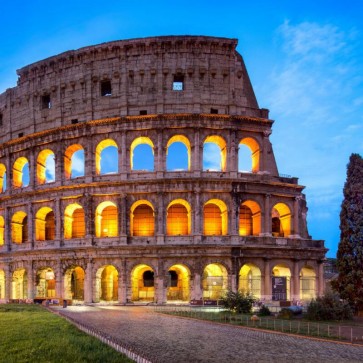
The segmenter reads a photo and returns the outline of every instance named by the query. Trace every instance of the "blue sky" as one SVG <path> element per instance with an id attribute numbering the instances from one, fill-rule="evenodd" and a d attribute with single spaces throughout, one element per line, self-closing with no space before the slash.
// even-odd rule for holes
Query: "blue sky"
<path id="1" fill-rule="evenodd" d="M 339 216 L 343 185 L 346 177 L 346 165 L 352 152 L 363 154 L 363 3 L 359 0 L 333 1 L 321 0 L 289 1 L 285 0 L 247 1 L 186 1 L 181 2 L 161 1 L 89 1 L 66 0 L 54 3 L 37 0 L 29 1 L 12 0 L 1 3 L 0 40 L 0 92 L 16 85 L 16 70 L 28 64 L 68 50 L 113 40 L 162 35 L 205 35 L 230 37 L 239 39 L 238 50 L 244 58 L 260 107 L 270 108 L 270 117 L 275 120 L 271 138 L 280 173 L 298 177 L 307 194 L 309 231 L 314 239 L 325 239 L 329 257 L 334 257 L 339 239 Z"/>

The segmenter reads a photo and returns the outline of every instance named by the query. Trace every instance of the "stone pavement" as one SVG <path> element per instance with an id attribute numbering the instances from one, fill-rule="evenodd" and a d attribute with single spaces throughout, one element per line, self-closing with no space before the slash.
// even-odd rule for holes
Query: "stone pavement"
<path id="1" fill-rule="evenodd" d="M 70 306 L 66 309 L 58 308 L 52 308 L 60 313 L 101 332 L 117 341 L 122 345 L 134 347 L 134 351 L 154 362 L 176 363 L 223 362 L 295 362 L 363 362 L 363 346 L 358 346 L 321 341 L 286 335 L 252 330 L 241 327 L 230 326 L 176 317 L 154 313 L 152 307 L 90 306 Z"/>

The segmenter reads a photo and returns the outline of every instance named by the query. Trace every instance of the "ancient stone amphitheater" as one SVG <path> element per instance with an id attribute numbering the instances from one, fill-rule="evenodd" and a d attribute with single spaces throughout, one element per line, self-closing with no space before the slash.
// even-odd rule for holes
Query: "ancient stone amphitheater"
<path id="1" fill-rule="evenodd" d="M 268 110 L 259 108 L 242 57 L 236 50 L 236 39 L 195 36 L 167 36 L 111 42 L 69 51 L 18 69 L 18 84 L 0 95 L 0 299 L 68 299 L 79 302 L 168 302 L 198 300 L 217 300 L 227 289 L 247 291 L 264 300 L 306 300 L 323 293 L 323 260 L 326 252 L 323 241 L 312 240 L 307 231 L 305 198 L 297 178 L 279 174 L 269 138 L 273 121 L 268 118 Z M 151 161 L 151 166 L 142 168 L 143 159 Z M 180 158 L 184 167 L 173 167 Z M 219 167 L 208 167 L 210 161 Z"/>

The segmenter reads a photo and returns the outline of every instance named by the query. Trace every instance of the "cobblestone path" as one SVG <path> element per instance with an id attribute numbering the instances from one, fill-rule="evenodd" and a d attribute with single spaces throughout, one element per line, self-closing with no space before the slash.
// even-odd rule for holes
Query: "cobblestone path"
<path id="1" fill-rule="evenodd" d="M 70 306 L 66 309 L 56 308 L 58 312 L 88 326 L 101 331 L 105 334 L 114 338 L 122 344 L 134 347 L 135 351 L 154 362 L 171 363 L 224 362 L 228 363 L 237 362 L 328 362 L 363 362 L 363 347 L 329 342 L 325 342 L 280 334 L 250 330 L 245 328 L 223 325 L 188 319 L 184 319 L 155 313 L 148 307 L 112 307 Z"/>

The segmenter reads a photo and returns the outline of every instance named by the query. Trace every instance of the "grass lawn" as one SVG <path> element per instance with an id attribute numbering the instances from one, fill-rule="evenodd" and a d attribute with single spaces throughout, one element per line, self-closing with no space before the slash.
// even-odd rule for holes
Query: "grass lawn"
<path id="1" fill-rule="evenodd" d="M 24 362 L 28 363 L 35 362 L 39 363 L 46 362 L 65 362 L 69 363 L 88 362 L 100 362 L 104 363 L 113 362 L 134 362 L 117 352 L 108 346 L 80 331 L 72 325 L 60 317 L 49 312 L 40 306 L 34 305 L 0 305 L 0 362 L 13 363 L 19 363 Z"/>

